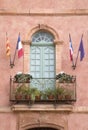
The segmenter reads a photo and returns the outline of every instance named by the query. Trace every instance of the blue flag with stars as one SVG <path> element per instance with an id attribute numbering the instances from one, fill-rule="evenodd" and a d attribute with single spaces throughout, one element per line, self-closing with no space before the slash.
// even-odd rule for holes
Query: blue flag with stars
<path id="1" fill-rule="evenodd" d="M 80 61 L 82 61 L 85 55 L 85 53 L 83 45 L 83 38 L 82 40 L 83 36 L 82 34 L 82 36 L 79 47 L 80 57 Z"/>

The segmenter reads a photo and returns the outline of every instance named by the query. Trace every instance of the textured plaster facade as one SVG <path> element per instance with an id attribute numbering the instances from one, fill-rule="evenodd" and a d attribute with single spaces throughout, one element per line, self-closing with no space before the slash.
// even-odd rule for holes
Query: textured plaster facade
<path id="1" fill-rule="evenodd" d="M 32 127 L 39 126 L 49 126 L 53 128 L 57 128 L 59 130 L 88 130 L 88 89 L 87 91 L 88 83 L 88 27 L 88 0 L 67 0 L 69 1 L 61 0 L 43 0 L 25 0 L 27 1 L 21 0 L 0 0 L 0 78 L 0 130 L 25 130 Z M 56 74 L 60 71 L 64 71 L 77 77 L 77 83 L 76 87 L 77 91 L 77 100 L 75 104 L 71 106 L 58 106 L 56 109 L 53 105 L 49 106 L 41 105 L 43 106 L 32 106 L 31 108 L 27 106 L 12 106 L 9 100 L 10 90 L 10 76 L 14 76 L 18 71 L 27 72 L 30 70 L 29 65 L 30 61 L 30 57 L 28 57 L 31 41 L 31 37 L 33 33 L 39 28 L 39 23 L 41 28 L 46 28 L 46 30 L 50 30 L 55 36 L 55 40 L 54 44 L 56 45 Z M 6 32 L 7 32 L 11 44 L 11 48 L 12 58 L 14 54 L 19 31 L 21 34 L 21 38 L 23 42 L 24 52 L 25 50 L 24 58 L 18 59 L 16 56 L 15 65 L 12 70 L 9 65 L 10 63 L 9 58 L 6 57 L 5 47 L 6 37 Z M 78 58 L 77 66 L 75 70 L 72 69 L 72 64 L 69 59 L 69 36 L 68 38 L 69 33 L 71 34 L 74 50 L 74 59 L 76 59 L 78 49 L 82 33 L 83 33 L 83 37 L 85 52 L 85 57 L 81 63 Z"/>

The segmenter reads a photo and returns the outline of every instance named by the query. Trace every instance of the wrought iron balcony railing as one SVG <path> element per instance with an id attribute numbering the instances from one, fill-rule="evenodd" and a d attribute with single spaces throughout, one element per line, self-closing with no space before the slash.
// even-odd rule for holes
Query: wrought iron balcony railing
<path id="1" fill-rule="evenodd" d="M 26 81 L 24 82 L 20 82 L 13 80 L 15 79 L 11 77 L 10 80 L 10 101 L 13 103 L 60 103 L 64 104 L 66 103 L 70 103 L 70 104 L 76 101 L 76 77 L 72 77 L 75 79 L 71 81 L 73 82 L 68 81 L 70 82 L 63 81 L 65 82 L 58 82 L 60 81 L 55 79 L 49 78 L 36 78 L 30 79 L 27 83 Z"/>

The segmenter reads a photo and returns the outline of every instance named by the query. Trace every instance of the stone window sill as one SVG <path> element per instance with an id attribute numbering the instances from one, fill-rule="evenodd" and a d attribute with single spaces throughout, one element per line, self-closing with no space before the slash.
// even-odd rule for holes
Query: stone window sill
<path id="1" fill-rule="evenodd" d="M 39 104 L 25 105 L 20 105 L 22 104 L 18 105 L 12 105 L 11 107 L 12 111 L 55 111 L 53 112 L 58 111 L 63 111 L 61 112 L 65 111 L 70 112 L 73 110 L 73 105 L 67 105 L 69 104 L 64 105 L 60 105 L 50 104 L 43 104 L 45 105 Z"/>

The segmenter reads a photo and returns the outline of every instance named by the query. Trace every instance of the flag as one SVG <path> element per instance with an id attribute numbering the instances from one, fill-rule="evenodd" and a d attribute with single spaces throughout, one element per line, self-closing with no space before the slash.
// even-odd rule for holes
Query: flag
<path id="1" fill-rule="evenodd" d="M 20 33 L 18 37 L 16 49 L 18 50 L 18 58 L 22 57 L 24 53 L 22 46 L 20 35 Z"/>
<path id="2" fill-rule="evenodd" d="M 82 35 L 79 47 L 80 57 L 80 61 L 84 60 L 83 59 L 85 54 L 83 44 L 83 38 L 82 40 L 83 36 L 84 35 Z"/>
<path id="3" fill-rule="evenodd" d="M 6 35 L 6 55 L 9 56 L 11 55 L 10 44 L 8 37 Z"/>
<path id="4" fill-rule="evenodd" d="M 70 56 L 70 60 L 73 61 L 73 49 L 72 42 L 70 34 L 69 35 L 69 48 Z"/>

